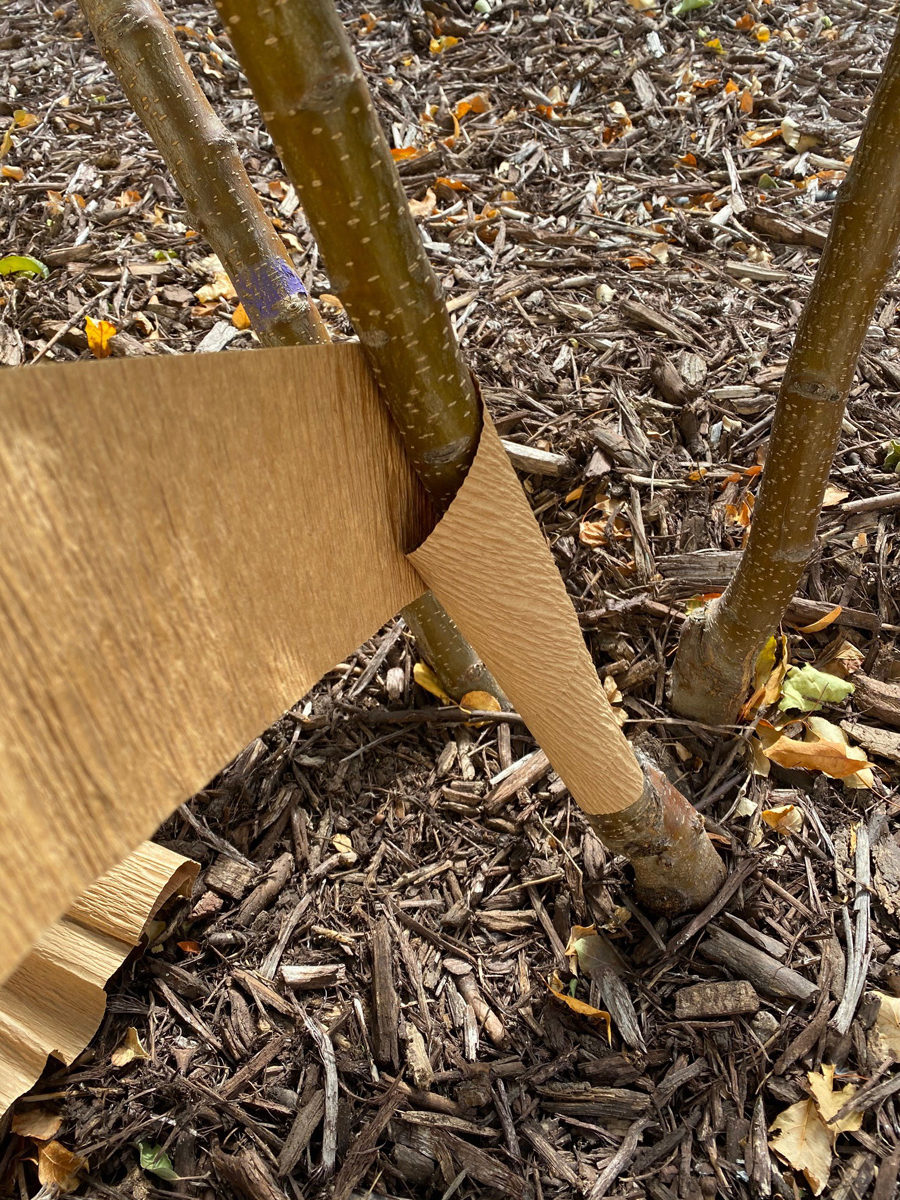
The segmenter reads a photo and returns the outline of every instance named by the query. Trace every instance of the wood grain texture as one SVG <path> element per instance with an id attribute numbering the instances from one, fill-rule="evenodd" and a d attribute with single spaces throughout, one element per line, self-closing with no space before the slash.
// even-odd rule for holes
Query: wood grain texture
<path id="1" fill-rule="evenodd" d="M 60 916 L 80 891 L 152 833 L 159 823 L 336 663 L 424 589 L 402 553 L 423 511 L 422 497 L 356 346 L 327 346 L 51 366 L 0 373 L 0 660 L 3 664 L 0 721 L 0 982 L 9 975 L 41 932 Z"/>
<path id="2" fill-rule="evenodd" d="M 425 542 L 410 556 L 414 565 L 493 674 L 581 808 L 590 813 L 609 813 L 628 807 L 642 796 L 642 772 L 612 713 L 580 631 L 577 618 L 553 559 L 490 419 L 486 418 L 475 461 L 447 513 Z"/>
<path id="3" fill-rule="evenodd" d="M 104 986 L 139 941 L 146 922 L 174 892 L 188 894 L 198 869 L 194 863 L 158 845 L 146 842 L 88 889 L 61 919 L 46 929 L 21 965 L 0 988 L 0 1115 L 38 1079 L 50 1054 L 69 1064 L 83 1051 L 102 1021 L 106 1002 Z"/>

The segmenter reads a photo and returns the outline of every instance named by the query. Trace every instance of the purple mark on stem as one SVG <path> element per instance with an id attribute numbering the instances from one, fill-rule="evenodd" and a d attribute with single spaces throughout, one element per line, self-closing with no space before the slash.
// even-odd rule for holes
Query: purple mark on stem
<path id="1" fill-rule="evenodd" d="M 274 257 L 264 262 L 253 264 L 240 271 L 234 281 L 236 291 L 240 297 L 252 325 L 258 332 L 267 328 L 278 314 L 278 310 L 282 302 L 295 295 L 308 295 L 299 277 L 289 263 L 279 257 Z"/>

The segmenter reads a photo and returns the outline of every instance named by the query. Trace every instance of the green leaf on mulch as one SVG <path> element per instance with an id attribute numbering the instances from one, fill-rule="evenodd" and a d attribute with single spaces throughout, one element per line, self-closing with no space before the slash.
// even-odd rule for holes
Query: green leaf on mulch
<path id="1" fill-rule="evenodd" d="M 714 2 L 714 0 L 679 0 L 679 3 L 673 8 L 672 13 L 675 17 L 692 11 L 710 7 Z"/>
<path id="2" fill-rule="evenodd" d="M 0 258 L 0 276 L 15 274 L 23 274 L 46 278 L 49 274 L 49 269 L 43 262 L 31 256 L 14 254 Z"/>
<path id="3" fill-rule="evenodd" d="M 884 464 L 885 469 L 889 471 L 893 470 L 900 475 L 900 439 L 891 439 L 886 445 L 886 454 Z"/>
<path id="4" fill-rule="evenodd" d="M 790 667 L 784 681 L 779 707 L 780 711 L 797 710 L 804 712 L 813 712 L 827 703 L 840 703 L 855 691 L 854 683 L 820 671 L 808 664 L 801 668 Z"/>
<path id="5" fill-rule="evenodd" d="M 161 1147 L 148 1141 L 140 1141 L 138 1145 L 141 1169 L 147 1171 L 168 1182 L 174 1182 L 180 1180 L 180 1176 L 176 1173 L 169 1157 Z"/>

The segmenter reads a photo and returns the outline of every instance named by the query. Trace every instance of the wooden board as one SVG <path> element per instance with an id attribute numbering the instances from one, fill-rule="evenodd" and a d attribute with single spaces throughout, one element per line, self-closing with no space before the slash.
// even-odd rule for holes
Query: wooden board
<path id="1" fill-rule="evenodd" d="M 424 504 L 356 345 L 41 366 L 0 373 L 0 972 L 0 981 L 9 976 L 31 945 L 83 889 L 150 835 L 162 820 L 334 665 L 423 589 L 402 553 L 420 529 Z"/>

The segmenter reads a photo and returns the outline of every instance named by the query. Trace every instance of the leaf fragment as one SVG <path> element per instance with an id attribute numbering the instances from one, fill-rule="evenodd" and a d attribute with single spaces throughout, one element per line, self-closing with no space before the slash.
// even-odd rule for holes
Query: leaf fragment
<path id="1" fill-rule="evenodd" d="M 829 1131 L 833 1147 L 839 1133 L 860 1130 L 864 1114 L 860 1111 L 854 1112 L 836 1122 L 831 1120 L 845 1104 L 851 1099 L 858 1089 L 856 1085 L 848 1084 L 838 1091 L 834 1091 L 835 1065 L 823 1063 L 819 1073 L 812 1071 L 808 1072 L 807 1077 L 811 1093 L 816 1103 L 820 1116 Z"/>
<path id="2" fill-rule="evenodd" d="M 891 1058 L 895 1061 L 900 1061 L 900 998 L 880 992 L 872 993 L 881 1003 L 869 1036 L 870 1045 L 882 1060 Z"/>
<path id="3" fill-rule="evenodd" d="M 770 828 L 779 833 L 786 835 L 800 833 L 803 827 L 803 815 L 801 810 L 793 804 L 787 804 L 772 807 L 761 812 L 761 817 Z"/>
<path id="4" fill-rule="evenodd" d="M 461 39 L 454 36 L 444 35 L 439 37 L 431 37 L 429 44 L 429 49 L 432 54 L 438 54 L 443 52 L 447 49 L 459 44 Z"/>
<path id="5" fill-rule="evenodd" d="M 453 111 L 453 115 L 459 120 L 470 113 L 482 114 L 490 110 L 491 104 L 489 97 L 484 91 L 470 94 L 459 101 Z"/>
<path id="6" fill-rule="evenodd" d="M 231 320 L 234 327 L 243 331 L 251 328 L 251 321 L 242 303 L 239 303 L 232 314 Z"/>
<path id="7" fill-rule="evenodd" d="M 435 212 L 437 208 L 437 201 L 435 193 L 430 186 L 426 191 L 425 196 L 421 200 L 413 198 L 408 200 L 409 211 L 414 218 L 423 218 L 432 216 Z"/>
<path id="8" fill-rule="evenodd" d="M 149 1053 L 142 1044 L 135 1028 L 129 1027 L 124 1038 L 112 1052 L 110 1060 L 113 1066 L 124 1066 L 136 1060 L 145 1060 L 149 1058 Z"/>
<path id="9" fill-rule="evenodd" d="M 12 1122 L 12 1131 L 22 1137 L 29 1137 L 37 1141 L 48 1141 L 54 1138 L 62 1123 L 62 1114 L 52 1109 L 39 1105 L 29 1105 L 13 1115 Z"/>
<path id="10" fill-rule="evenodd" d="M 818 1196 L 823 1192 L 827 1184 L 832 1162 L 832 1145 L 830 1133 L 820 1116 L 814 1099 L 807 1099 L 795 1103 L 778 1115 L 769 1129 L 777 1134 L 769 1140 L 769 1146 L 795 1170 L 802 1171 L 814 1195 Z"/>
<path id="11" fill-rule="evenodd" d="M 441 684 L 433 670 L 425 662 L 416 662 L 413 668 L 413 678 L 418 685 L 446 704 L 453 704 L 452 700 Z"/>
<path id="12" fill-rule="evenodd" d="M 672 15 L 679 16 L 697 10 L 709 7 L 714 3 L 714 0 L 680 0 L 672 10 Z"/>
<path id="13" fill-rule="evenodd" d="M 145 1170 L 168 1182 L 178 1181 L 180 1177 L 175 1171 L 171 1160 L 161 1146 L 147 1141 L 140 1141 L 138 1145 L 140 1168 Z"/>
<path id="14" fill-rule="evenodd" d="M 822 617 L 806 626 L 798 627 L 798 632 L 805 635 L 818 632 L 828 627 L 836 621 L 842 613 L 843 609 L 841 605 L 837 605 Z"/>
<path id="15" fill-rule="evenodd" d="M 501 705 L 497 698 L 491 693 L 481 690 L 474 690 L 464 694 L 459 701 L 459 705 L 463 710 L 486 712 L 501 712 Z"/>
<path id="16" fill-rule="evenodd" d="M 547 985 L 555 998 L 567 1006 L 571 1011 L 596 1023 L 605 1025 L 607 1040 L 611 1045 L 611 1018 L 610 1014 L 572 996 L 565 988 L 555 971 Z"/>
<path id="17" fill-rule="evenodd" d="M 802 712 L 813 712 L 827 703 L 840 703 L 855 691 L 855 685 L 850 682 L 822 672 L 807 663 L 801 668 L 793 667 L 789 668 L 784 682 L 782 700 L 778 703 L 781 711 L 798 710 Z"/>
<path id="18" fill-rule="evenodd" d="M 39 1182 L 46 1187 L 55 1187 L 58 1193 L 67 1193 L 75 1190 L 79 1185 L 79 1173 L 87 1167 L 88 1163 L 87 1159 L 69 1150 L 59 1142 L 51 1141 L 39 1146 L 38 1153 L 38 1172 Z"/>
<path id="19" fill-rule="evenodd" d="M 845 779 L 872 765 L 858 747 L 849 747 L 844 741 L 832 740 L 801 741 L 781 735 L 769 745 L 763 745 L 762 752 L 768 759 L 788 769 L 801 768 L 820 771 L 832 778 Z M 862 755 L 862 759 L 852 756 L 852 750 Z"/>
<path id="20" fill-rule="evenodd" d="M 110 341 L 118 333 L 115 325 L 103 319 L 96 321 L 90 316 L 85 317 L 85 331 L 90 352 L 96 359 L 103 359 L 109 357 L 111 353 Z"/>
<path id="21" fill-rule="evenodd" d="M 12 254 L 0 258 L 0 276 L 21 274 L 44 278 L 49 275 L 49 268 L 41 261 L 31 256 Z"/>

